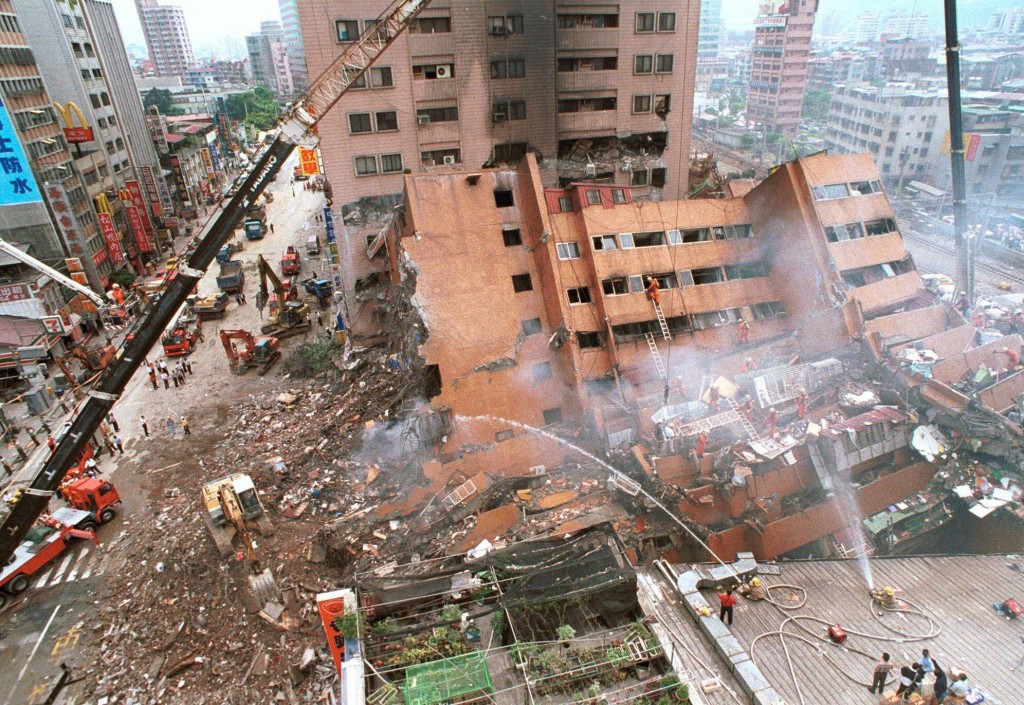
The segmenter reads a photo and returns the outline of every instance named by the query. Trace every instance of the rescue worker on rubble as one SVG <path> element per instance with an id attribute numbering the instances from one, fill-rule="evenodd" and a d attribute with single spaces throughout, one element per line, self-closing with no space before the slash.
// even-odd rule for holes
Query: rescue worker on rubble
<path id="1" fill-rule="evenodd" d="M 718 405 L 721 395 L 717 387 L 711 386 L 708 391 L 707 394 L 709 412 L 716 413 L 718 409 Z"/>
<path id="2" fill-rule="evenodd" d="M 753 422 L 754 411 L 755 409 L 754 402 L 751 397 L 747 396 L 746 401 L 741 409 L 742 412 L 749 422 Z"/>
<path id="3" fill-rule="evenodd" d="M 743 344 L 747 343 L 749 339 L 749 326 L 744 319 L 740 318 L 738 321 L 738 343 Z"/>
<path id="4" fill-rule="evenodd" d="M 649 277 L 649 282 L 646 288 L 646 295 L 648 300 L 653 302 L 656 305 L 660 305 L 660 301 L 659 284 L 657 278 L 653 277 Z"/>
<path id="5" fill-rule="evenodd" d="M 809 399 L 808 395 L 804 389 L 800 389 L 799 393 L 796 400 L 797 408 L 797 415 L 799 419 L 803 419 L 806 416 Z"/>
<path id="6" fill-rule="evenodd" d="M 763 601 L 768 597 L 767 592 L 759 577 L 753 577 L 749 584 L 743 583 L 737 591 L 751 601 Z"/>
<path id="7" fill-rule="evenodd" d="M 987 324 L 984 312 L 980 310 L 975 311 L 972 317 L 972 325 L 976 328 L 985 328 Z"/>
<path id="8" fill-rule="evenodd" d="M 886 609 L 897 609 L 899 605 L 895 596 L 895 592 L 894 588 L 890 586 L 886 586 L 881 590 L 872 590 L 870 594 L 873 600 L 879 603 Z"/>
<path id="9" fill-rule="evenodd" d="M 779 414 L 775 407 L 770 407 L 769 412 L 766 419 L 766 423 L 768 427 L 770 436 L 774 436 L 778 429 Z"/>
<path id="10" fill-rule="evenodd" d="M 707 432 L 701 431 L 698 437 L 696 448 L 696 452 L 698 459 L 702 458 L 705 454 L 709 438 Z"/>
<path id="11" fill-rule="evenodd" d="M 672 393 L 681 399 L 685 399 L 687 396 L 687 391 L 684 383 L 681 377 L 677 376 L 672 379 Z"/>
<path id="12" fill-rule="evenodd" d="M 957 301 L 956 307 L 964 317 L 966 317 L 970 308 L 970 302 L 965 291 L 960 291 Z"/>
<path id="13" fill-rule="evenodd" d="M 1016 351 L 1004 346 L 1000 351 L 1003 355 L 1007 356 L 1008 360 L 1007 370 L 1015 370 L 1020 364 L 1020 354 Z"/>
<path id="14" fill-rule="evenodd" d="M 750 372 L 755 371 L 759 368 L 757 364 L 752 357 L 746 357 L 743 362 L 742 371 L 745 372 Z"/>

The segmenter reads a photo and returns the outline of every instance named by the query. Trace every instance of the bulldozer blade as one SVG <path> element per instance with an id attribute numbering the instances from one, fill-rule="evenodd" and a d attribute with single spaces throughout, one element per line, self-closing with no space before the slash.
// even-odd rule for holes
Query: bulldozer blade
<path id="1" fill-rule="evenodd" d="M 261 606 L 270 601 L 280 601 L 281 597 L 280 590 L 270 569 L 266 568 L 262 572 L 249 576 L 249 581 L 250 589 L 257 602 Z"/>

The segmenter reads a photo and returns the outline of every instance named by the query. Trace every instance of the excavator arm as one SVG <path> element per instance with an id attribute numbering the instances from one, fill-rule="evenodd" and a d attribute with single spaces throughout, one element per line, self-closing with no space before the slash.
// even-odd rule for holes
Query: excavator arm
<path id="1" fill-rule="evenodd" d="M 260 290 L 257 296 L 256 306 L 260 311 L 266 306 L 269 300 L 268 280 L 273 291 L 277 296 L 278 305 L 283 306 L 286 299 L 286 294 L 283 283 L 273 270 L 272 266 L 264 259 L 262 255 L 257 255 L 257 265 L 260 281 Z"/>
<path id="2" fill-rule="evenodd" d="M 236 193 L 219 211 L 199 236 L 194 248 L 167 283 L 163 292 L 136 322 L 122 348 L 122 356 L 111 363 L 76 411 L 67 432 L 50 455 L 36 461 L 31 480 L 0 525 L 0 566 L 4 565 L 40 515 L 45 511 L 50 498 L 122 393 L 150 349 L 159 342 L 163 332 L 228 239 L 297 145 L 316 146 L 317 140 L 314 128 L 321 117 L 338 102 L 431 0 L 394 0 L 381 17 L 376 28 L 353 43 L 313 82 L 309 90 L 282 117 L 269 143 L 258 153 L 250 170 L 240 177 Z"/>

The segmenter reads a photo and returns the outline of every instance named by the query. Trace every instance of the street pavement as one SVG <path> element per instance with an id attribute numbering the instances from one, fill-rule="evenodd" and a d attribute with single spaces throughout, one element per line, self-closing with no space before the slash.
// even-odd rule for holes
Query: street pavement
<path id="1" fill-rule="evenodd" d="M 84 541 L 77 542 L 35 577 L 28 590 L 16 598 L 0 614 L 0 705 L 33 705 L 44 702 L 63 662 L 74 666 L 97 665 L 103 655 L 89 652 L 90 636 L 102 635 L 102 614 L 118 606 L 105 603 L 108 581 L 117 581 L 122 549 L 131 545 L 132 523 L 152 520 L 160 508 L 152 506 L 140 475 L 188 470 L 165 462 L 153 447 L 155 439 L 169 436 L 164 420 L 170 416 L 178 422 L 174 442 L 195 443 L 197 437 L 224 435 L 209 410 L 241 393 L 268 388 L 281 373 L 282 361 L 265 377 L 231 375 L 218 333 L 222 329 L 247 329 L 258 335 L 262 319 L 254 304 L 259 286 L 256 258 L 261 253 L 279 273 L 279 259 L 287 245 L 295 245 L 302 258 L 303 276 L 325 272 L 322 261 L 310 262 L 305 257 L 305 242 L 313 231 L 323 234 L 323 227 L 314 217 L 326 205 L 323 193 L 304 190 L 301 182 L 295 184 L 294 197 L 290 175 L 297 159 L 294 155 L 268 189 L 276 199 L 267 207 L 268 225 L 274 223 L 274 231 L 258 242 L 245 240 L 240 228 L 233 240 L 244 239 L 244 249 L 234 256 L 243 263 L 248 304 L 240 306 L 231 300 L 225 319 L 203 322 L 204 339 L 190 357 L 194 371 L 184 387 L 152 390 L 145 365 L 138 370 L 113 409 L 125 447 L 124 456 L 101 454 L 99 470 L 112 477 L 125 503 L 117 519 L 99 529 L 100 546 Z M 200 295 L 216 294 L 219 265 L 213 264 L 199 284 Z M 313 332 L 282 341 L 283 358 L 292 348 L 313 337 Z M 193 436 L 183 436 L 180 425 L 182 415 L 192 420 Z M 154 362 L 163 355 L 158 344 L 147 357 Z M 145 414 L 152 438 L 145 437 L 140 421 Z M 129 464 L 145 468 L 139 473 L 123 467 Z M 73 696 L 77 686 L 71 686 L 67 693 Z"/>

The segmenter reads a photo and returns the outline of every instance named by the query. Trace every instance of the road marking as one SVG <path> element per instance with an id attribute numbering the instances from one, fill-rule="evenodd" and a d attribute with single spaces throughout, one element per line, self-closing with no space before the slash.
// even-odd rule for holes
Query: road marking
<path id="1" fill-rule="evenodd" d="M 92 551 L 86 547 L 79 555 L 77 559 L 73 564 L 71 572 L 66 579 L 65 582 L 70 582 L 75 580 L 79 569 Z"/>
<path id="2" fill-rule="evenodd" d="M 10 705 L 13 697 L 28 668 L 31 661 L 34 657 L 53 622 L 62 605 L 57 605 L 51 615 L 28 657 L 17 678 L 7 698 L 7 705 Z"/>
<path id="3" fill-rule="evenodd" d="M 35 583 L 35 588 L 37 589 L 45 586 L 45 584 L 51 573 L 53 569 L 52 567 L 44 573 L 38 579 Z"/>
<path id="4" fill-rule="evenodd" d="M 61 563 L 57 569 L 55 570 L 53 580 L 48 584 L 51 586 L 55 585 L 60 582 L 62 574 L 67 568 L 74 556 L 73 554 L 69 554 Z"/>

